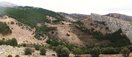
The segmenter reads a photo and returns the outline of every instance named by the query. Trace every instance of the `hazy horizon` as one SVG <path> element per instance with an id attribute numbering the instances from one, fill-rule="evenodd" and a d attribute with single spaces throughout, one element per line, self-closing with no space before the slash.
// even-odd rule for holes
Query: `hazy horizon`
<path id="1" fill-rule="evenodd" d="M 130 0 L 0 0 L 0 2 L 7 2 L 15 4 L 21 6 L 29 6 L 38 7 L 50 10 L 57 12 L 73 13 L 85 14 L 89 14 L 93 13 L 102 14 L 114 13 L 118 13 L 127 15 L 131 15 L 132 17 L 132 10 L 131 3 L 132 1 Z"/>

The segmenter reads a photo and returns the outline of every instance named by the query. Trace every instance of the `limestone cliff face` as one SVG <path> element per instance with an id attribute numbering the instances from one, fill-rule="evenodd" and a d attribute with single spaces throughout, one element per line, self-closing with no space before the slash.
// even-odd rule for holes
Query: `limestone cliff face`
<path id="1" fill-rule="evenodd" d="M 114 32 L 121 28 L 124 34 L 128 35 L 127 36 L 130 40 L 132 43 L 132 35 L 131 37 L 132 33 L 132 23 L 128 21 L 121 19 L 111 17 L 107 16 L 104 16 L 96 14 L 91 14 L 91 18 L 92 20 L 101 22 L 105 22 L 106 26 L 108 26 L 112 33 L 113 32 Z"/>
<path id="2" fill-rule="evenodd" d="M 111 13 L 107 14 L 104 16 L 108 16 L 116 18 L 121 19 L 128 21 L 132 21 L 132 16 L 128 16 L 123 14 L 115 13 Z"/>

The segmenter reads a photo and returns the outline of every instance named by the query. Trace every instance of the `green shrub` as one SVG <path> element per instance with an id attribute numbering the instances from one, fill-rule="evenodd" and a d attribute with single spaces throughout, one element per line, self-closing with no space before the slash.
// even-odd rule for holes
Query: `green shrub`
<path id="1" fill-rule="evenodd" d="M 61 45 L 57 46 L 55 50 L 58 56 L 59 57 L 69 57 L 70 52 L 68 48 L 63 46 L 59 46 Z"/>
<path id="2" fill-rule="evenodd" d="M 83 51 L 79 48 L 73 48 L 73 50 L 72 50 L 74 54 L 82 54 Z"/>
<path id="3" fill-rule="evenodd" d="M 13 39 L 10 39 L 4 42 L 8 45 L 15 46 L 19 45 L 18 44 L 17 41 L 14 37 Z"/>
<path id="4" fill-rule="evenodd" d="M 25 48 L 24 53 L 25 51 L 25 55 L 31 55 L 32 53 L 32 49 L 30 48 Z"/>
<path id="5" fill-rule="evenodd" d="M 98 47 L 94 47 L 90 52 L 91 56 L 94 57 L 99 57 L 99 55 L 101 52 L 100 48 Z"/>
<path id="6" fill-rule="evenodd" d="M 4 45 L 5 43 L 5 41 L 4 40 L 0 40 L 0 45 Z"/>
<path id="7" fill-rule="evenodd" d="M 121 53 L 123 57 L 129 57 L 130 51 L 129 49 L 125 47 L 126 48 L 121 49 L 120 53 Z"/>
<path id="8" fill-rule="evenodd" d="M 4 40 L 0 40 L 0 45 L 4 45 L 17 46 L 18 45 L 17 41 L 14 37 L 13 39 Z"/>
<path id="9" fill-rule="evenodd" d="M 12 57 L 12 55 L 8 55 L 7 57 Z"/>
<path id="10" fill-rule="evenodd" d="M 46 52 L 45 47 L 41 47 L 40 51 L 40 55 L 46 55 Z"/>
<path id="11" fill-rule="evenodd" d="M 57 24 L 61 23 L 60 20 L 53 20 L 52 22 L 53 24 Z"/>
<path id="12" fill-rule="evenodd" d="M 59 40 L 52 38 L 50 38 L 45 42 L 51 45 L 52 46 L 65 45 L 64 43 Z"/>
<path id="13" fill-rule="evenodd" d="M 14 56 L 17 57 L 21 57 L 18 55 Z"/>
<path id="14" fill-rule="evenodd" d="M 118 54 L 120 52 L 120 48 L 107 47 L 103 48 L 101 50 L 102 55 L 103 54 Z"/>
<path id="15" fill-rule="evenodd" d="M 5 35 L 12 33 L 11 32 L 10 28 L 8 28 L 10 27 L 6 25 L 8 24 L 0 22 L 0 34 Z"/>
<path id="16" fill-rule="evenodd" d="M 36 50 L 39 50 L 41 46 L 39 44 L 35 44 L 34 47 Z"/>
<path id="17" fill-rule="evenodd" d="M 77 48 L 74 47 L 72 51 L 75 55 L 75 57 L 81 57 L 79 55 L 83 53 L 84 51 L 81 50 L 83 49 Z"/>

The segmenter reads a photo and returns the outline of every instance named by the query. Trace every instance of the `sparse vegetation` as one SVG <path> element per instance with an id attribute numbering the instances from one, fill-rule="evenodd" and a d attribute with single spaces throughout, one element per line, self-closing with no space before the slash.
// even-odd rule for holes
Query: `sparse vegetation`
<path id="1" fill-rule="evenodd" d="M 51 45 L 52 46 L 64 45 L 64 43 L 56 39 L 50 38 L 47 40 L 47 43 Z"/>
<path id="2" fill-rule="evenodd" d="M 35 33 L 35 37 L 40 40 L 41 39 L 43 39 L 39 37 L 43 37 L 43 38 L 47 36 L 48 35 L 48 31 L 49 32 L 57 29 L 54 27 L 48 27 L 45 25 L 46 26 L 37 27 Z"/>
<path id="3" fill-rule="evenodd" d="M 7 45 L 16 46 L 18 45 L 17 41 L 14 37 L 13 39 L 10 39 L 5 42 Z"/>
<path id="4" fill-rule="evenodd" d="M 49 38 L 47 41 L 48 44 L 53 47 L 56 47 L 60 45 L 67 47 L 70 51 L 75 47 L 77 47 L 75 45 L 63 42 L 62 41 L 55 38 Z"/>

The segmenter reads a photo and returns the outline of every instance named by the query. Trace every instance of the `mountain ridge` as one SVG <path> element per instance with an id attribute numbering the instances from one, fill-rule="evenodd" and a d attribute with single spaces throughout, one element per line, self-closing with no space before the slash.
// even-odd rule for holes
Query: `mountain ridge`
<path id="1" fill-rule="evenodd" d="M 101 15 L 93 13 L 91 15 L 79 14 L 74 14 L 60 13 L 52 11 L 46 9 L 33 7 L 27 6 L 8 6 L 7 4 L 6 9 L 4 9 L 4 12 L 0 11 L 1 14 L 0 19 L 1 24 L 0 29 L 0 45 L 4 45 L 4 46 L 0 46 L 1 48 L 6 47 L 8 48 L 2 50 L 11 50 L 9 51 L 2 51 L 0 52 L 5 54 L 4 55 L 0 55 L 0 57 L 6 57 L 8 53 L 9 54 L 13 54 L 13 56 L 18 55 L 22 56 L 24 57 L 29 55 L 24 54 L 25 51 L 27 47 L 32 51 L 36 51 L 31 56 L 37 55 L 36 56 L 41 57 L 44 55 L 39 54 L 41 49 L 42 48 L 46 49 L 46 55 L 44 56 L 49 56 L 50 53 L 50 57 L 55 56 L 62 53 L 68 55 L 71 53 L 78 54 L 91 54 L 91 52 L 95 49 L 99 49 L 102 54 L 119 54 L 123 46 L 131 47 L 132 39 L 132 35 L 131 37 L 132 31 L 132 26 L 131 21 L 126 20 L 126 18 L 122 18 L 120 14 L 113 14 Z M 17 50 L 21 51 L 19 52 L 12 52 L 12 49 Z M 10 47 L 11 46 L 13 45 L 14 45 L 14 41 L 16 46 Z M 14 47 L 20 47 L 18 48 L 12 48 Z M 52 52 L 48 50 L 53 50 Z M 57 51 L 55 52 L 53 54 L 53 52 L 54 51 Z M 9 46 L 7 46 L 5 45 L 9 45 L 11 45 Z M 6 30 L 5 31 L 5 32 L 2 31 Z M 12 40 L 13 38 L 13 42 Z M 58 51 L 59 49 L 59 53 Z"/>

